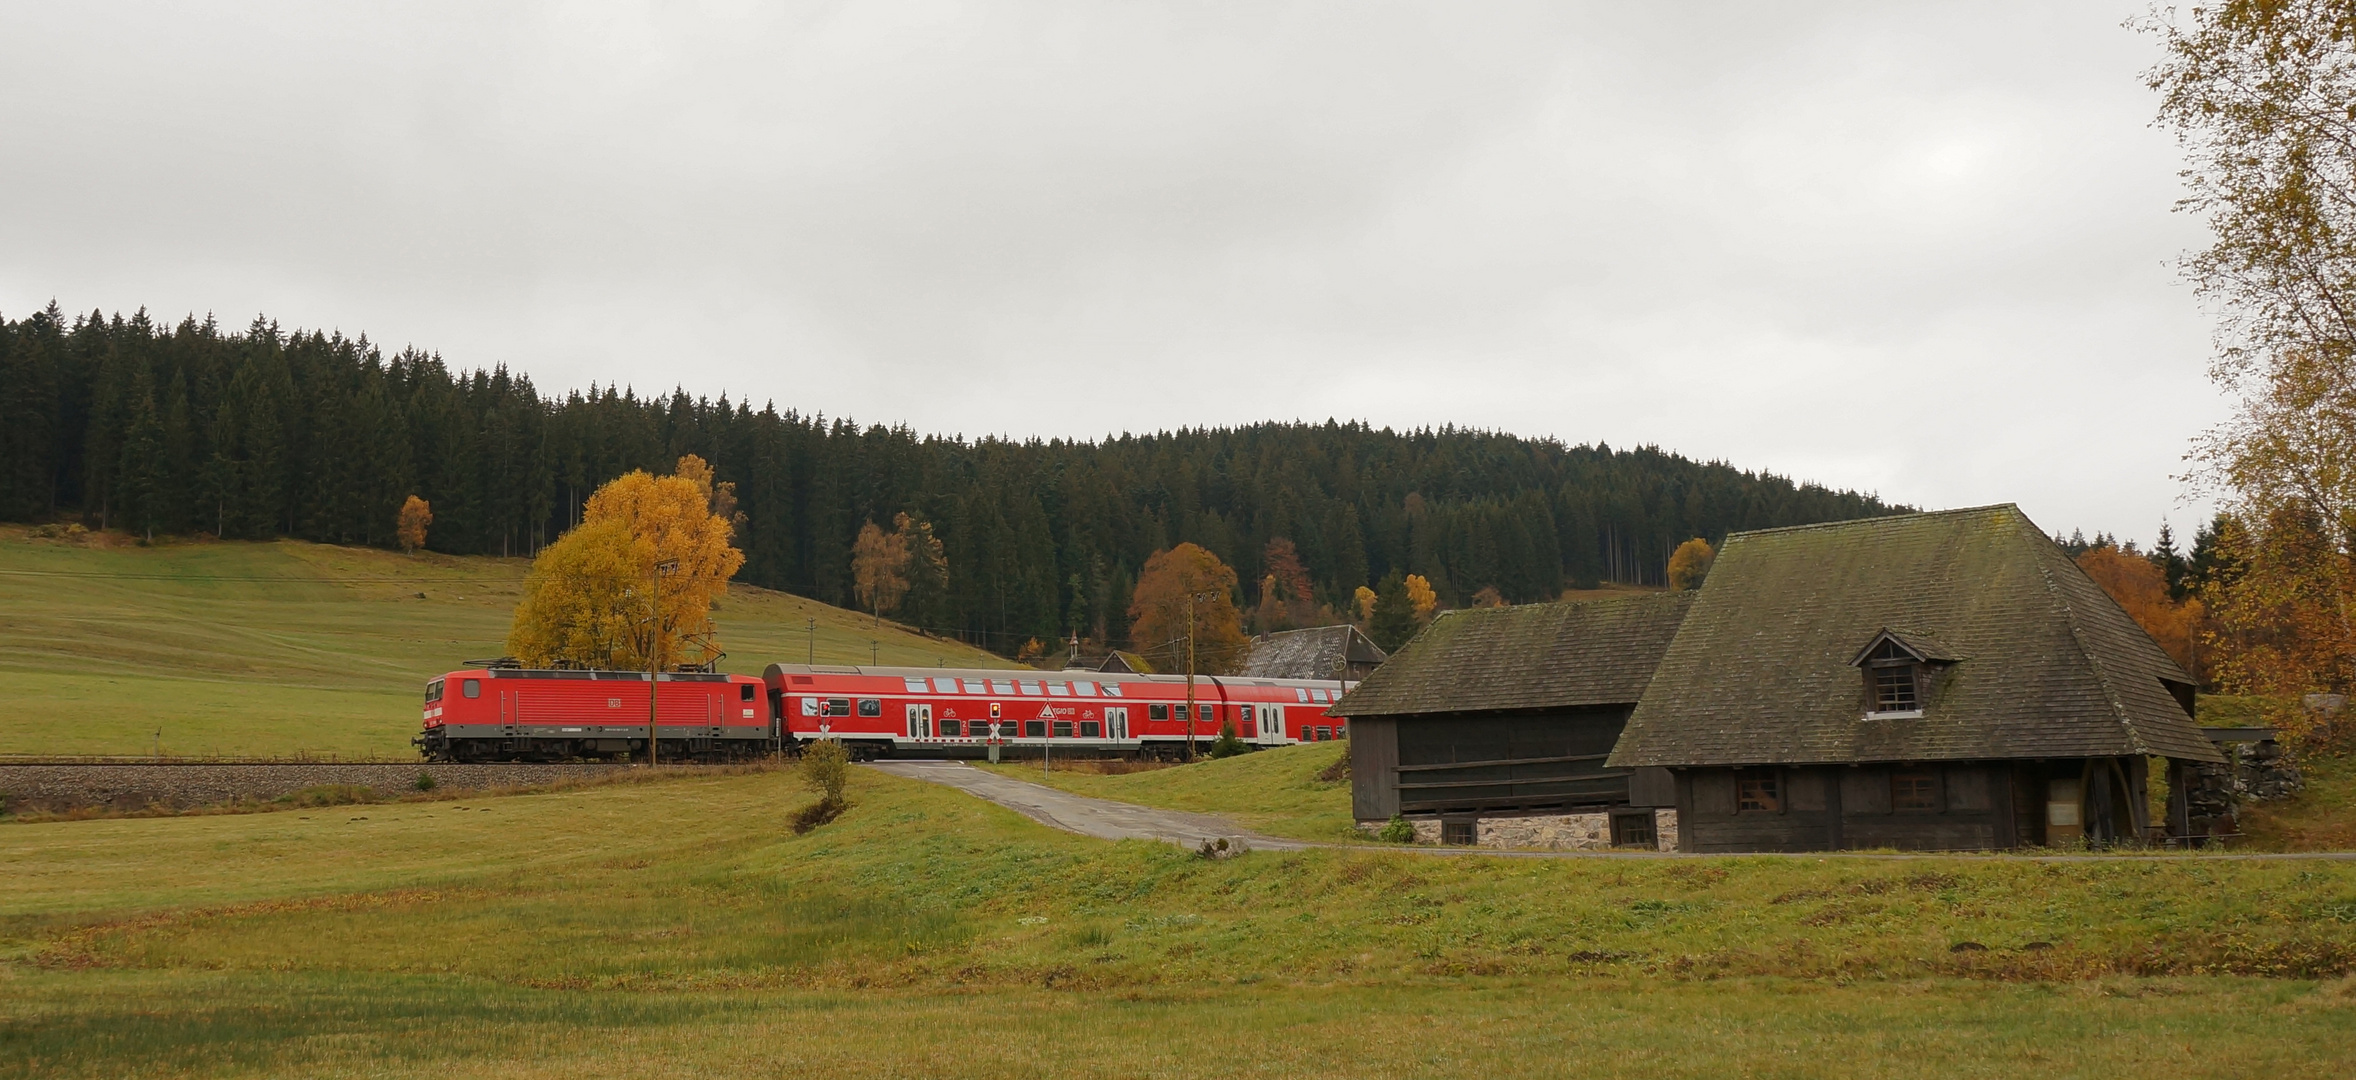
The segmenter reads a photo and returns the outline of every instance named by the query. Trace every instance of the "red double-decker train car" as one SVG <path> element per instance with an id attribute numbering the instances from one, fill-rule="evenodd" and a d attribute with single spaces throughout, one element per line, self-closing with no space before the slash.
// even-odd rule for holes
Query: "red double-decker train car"
<path id="1" fill-rule="evenodd" d="M 413 741 L 428 760 L 462 762 L 497 761 L 554 761 L 645 758 L 649 733 L 649 692 L 654 687 L 659 760 L 720 762 L 758 757 L 780 748 L 780 730 L 758 679 L 740 674 L 664 673 L 655 683 L 646 672 L 490 668 L 450 672 L 427 683 L 421 735 Z"/>
<path id="2" fill-rule="evenodd" d="M 993 744 L 1012 756 L 1059 754 L 1170 758 L 1205 749 L 1226 725 L 1250 746 L 1263 747 L 1347 737 L 1346 721 L 1327 712 L 1348 687 L 1340 682 L 1196 676 L 1190 711 L 1185 677 L 1067 671 L 869 667 L 773 664 L 763 674 L 773 712 L 780 716 L 786 738 L 800 744 L 827 738 L 842 740 L 861 759 L 888 756 L 983 757 Z"/>

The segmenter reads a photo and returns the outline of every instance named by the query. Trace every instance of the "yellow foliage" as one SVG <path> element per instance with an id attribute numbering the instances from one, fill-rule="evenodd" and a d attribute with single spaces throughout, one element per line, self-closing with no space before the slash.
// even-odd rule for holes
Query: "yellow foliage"
<path id="1" fill-rule="evenodd" d="M 854 591 L 860 603 L 869 608 L 879 627 L 881 610 L 896 607 L 910 587 L 906 572 L 910 559 L 904 533 L 885 534 L 872 520 L 861 528 L 853 546 L 853 565 Z"/>
<path id="2" fill-rule="evenodd" d="M 645 668 L 652 657 L 663 668 L 706 662 L 719 654 L 709 611 L 745 558 L 730 542 L 733 531 L 726 490 L 713 487 L 711 469 L 698 457 L 682 457 L 676 475 L 659 477 L 635 470 L 600 487 L 585 506 L 582 523 L 536 557 L 510 630 L 508 652 L 529 666 Z"/>
<path id="3" fill-rule="evenodd" d="M 399 511 L 397 521 L 397 538 L 404 550 L 412 555 L 425 545 L 428 528 L 433 520 L 429 502 L 413 494 L 408 497 Z"/>
<path id="4" fill-rule="evenodd" d="M 1367 586 L 1361 585 L 1354 590 L 1354 600 L 1359 619 L 1362 623 L 1371 619 L 1378 597 L 1376 591 Z"/>
<path id="5" fill-rule="evenodd" d="M 1410 574 L 1405 576 L 1405 585 L 1415 618 L 1418 622 L 1428 621 L 1436 608 L 1438 600 L 1435 592 L 1426 578 L 1420 575 Z"/>
<path id="6" fill-rule="evenodd" d="M 1714 549 L 1706 540 L 1697 537 L 1684 542 L 1672 554 L 1667 566 L 1667 578 L 1672 591 L 1686 591 L 1699 588 L 1714 562 Z"/>
<path id="7" fill-rule="evenodd" d="M 2197 678 L 2200 673 L 2192 670 L 2194 659 L 2194 636 L 2202 614 L 2202 605 L 2196 598 L 2178 602 L 2171 598 L 2162 570 L 2147 559 L 2107 546 L 2090 548 L 2077 557 L 2076 563 L 2111 596 L 2176 662 Z"/>
<path id="8" fill-rule="evenodd" d="M 1183 672 L 1188 661 L 1188 636 L 1190 614 L 1195 672 L 1220 674 L 1241 654 L 1246 642 L 1233 596 L 1238 581 L 1235 572 L 1211 552 L 1192 543 L 1181 543 L 1175 548 L 1155 553 L 1146 562 L 1131 598 L 1132 642 L 1138 652 L 1169 661 L 1166 669 Z"/>

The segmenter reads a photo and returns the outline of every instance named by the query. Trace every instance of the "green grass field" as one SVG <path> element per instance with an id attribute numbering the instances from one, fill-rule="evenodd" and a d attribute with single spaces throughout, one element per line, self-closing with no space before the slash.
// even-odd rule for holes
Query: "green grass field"
<path id="1" fill-rule="evenodd" d="M 850 812 L 802 838 L 776 824 L 809 800 L 791 769 L 460 801 L 352 806 L 253 815 L 0 824 L 0 1076 L 767 1076 L 808 1071 L 832 1075 L 1337 1076 L 1602 1075 L 1853 1077 L 1996 1073 L 2339 1076 L 2356 996 L 2356 868 L 2337 863 L 1852 861 L 1767 857 L 1630 862 L 1436 857 L 1384 849 L 1260 852 L 1216 862 L 1142 841 L 1110 844 L 1055 832 L 948 789 L 855 769 Z"/>
<path id="2" fill-rule="evenodd" d="M 0 526 L 0 754 L 332 754 L 350 757 L 408 757 L 425 680 L 471 659 L 498 655 L 529 562 L 522 559 L 455 558 L 300 543 L 170 543 L 142 548 L 108 536 L 78 543 L 36 538 L 20 527 Z M 1006 661 L 957 643 L 923 637 L 803 598 L 739 585 L 717 613 L 727 670 L 756 673 L 773 661 L 803 661 L 811 652 L 808 620 L 818 620 L 815 647 L 818 662 L 931 665 L 1006 666 Z"/>

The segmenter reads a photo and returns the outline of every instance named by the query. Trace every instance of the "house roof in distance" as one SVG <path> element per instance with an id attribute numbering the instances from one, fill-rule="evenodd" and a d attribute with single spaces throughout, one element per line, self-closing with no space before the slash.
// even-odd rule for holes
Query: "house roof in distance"
<path id="1" fill-rule="evenodd" d="M 2191 680 L 2113 600 L 2016 507 L 2010 504 L 1731 534 L 1609 760 L 1616 767 L 2084 757 L 2147 754 L 2210 761 L 2221 760 L 2169 688 Z M 1918 716 L 1867 717 L 1857 657 L 1883 633 L 1897 639 L 1937 671 Z"/>
<path id="2" fill-rule="evenodd" d="M 1562 708 L 1635 703 L 1694 599 L 1694 593 L 1660 593 L 1588 600 L 1443 612 L 1330 711 L 1353 718 Z"/>
<path id="3" fill-rule="evenodd" d="M 1388 655 L 1355 627 L 1347 624 L 1270 633 L 1254 637 L 1238 674 L 1255 678 L 1342 679 L 1350 662 L 1381 664 Z"/>

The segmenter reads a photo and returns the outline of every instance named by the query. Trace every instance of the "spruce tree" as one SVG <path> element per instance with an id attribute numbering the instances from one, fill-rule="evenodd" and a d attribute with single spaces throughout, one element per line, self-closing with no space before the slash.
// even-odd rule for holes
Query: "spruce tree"
<path id="1" fill-rule="evenodd" d="M 120 510 L 124 524 L 151 542 L 163 509 L 164 485 L 167 481 L 162 426 L 159 421 L 152 387 L 145 372 L 140 371 L 133 386 L 131 406 L 123 435 L 115 477 Z"/>

